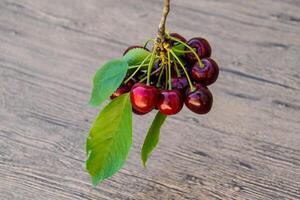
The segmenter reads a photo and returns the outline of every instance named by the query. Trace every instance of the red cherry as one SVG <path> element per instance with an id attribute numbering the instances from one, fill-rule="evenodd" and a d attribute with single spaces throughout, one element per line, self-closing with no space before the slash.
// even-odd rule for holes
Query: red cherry
<path id="1" fill-rule="evenodd" d="M 181 110 L 183 106 L 183 102 L 181 94 L 178 90 L 161 90 L 159 94 L 159 98 L 157 106 L 160 112 L 166 115 L 172 115 L 177 114 Z"/>
<path id="2" fill-rule="evenodd" d="M 175 89 L 179 90 L 183 95 L 185 91 L 188 86 L 188 81 L 186 77 L 176 77 L 178 78 L 173 78 L 172 81 L 172 88 Z"/>
<path id="3" fill-rule="evenodd" d="M 142 113 L 137 111 L 133 108 L 132 107 L 132 112 L 137 115 L 144 115 L 146 113 Z"/>
<path id="4" fill-rule="evenodd" d="M 143 47 L 143 46 L 138 45 L 134 45 L 129 47 L 124 51 L 123 56 L 129 51 L 132 49 L 139 48 L 146 49 L 144 50 L 150 51 L 148 49 Z"/>
<path id="5" fill-rule="evenodd" d="M 158 89 L 153 86 L 149 86 L 142 83 L 136 83 L 132 88 L 130 93 L 132 106 L 134 109 L 135 110 L 139 113 L 145 114 L 153 110 L 158 100 Z"/>
<path id="6" fill-rule="evenodd" d="M 130 90 L 137 81 L 135 78 L 130 79 L 126 84 L 125 84 L 128 89 Z M 126 77 L 125 80 L 127 79 Z"/>
<path id="7" fill-rule="evenodd" d="M 175 38 L 185 43 L 188 41 L 184 38 L 184 37 L 177 33 L 171 33 L 170 36 Z M 173 46 L 177 44 L 177 42 L 175 41 L 171 41 L 171 46 Z"/>
<path id="8" fill-rule="evenodd" d="M 191 92 L 189 88 L 187 91 L 187 93 L 185 99 L 185 104 L 191 111 L 196 113 L 199 114 L 205 114 L 207 113 L 211 110 L 213 102 L 213 97 L 211 93 L 208 88 L 200 85 L 196 85 L 196 90 Z"/>
<path id="9" fill-rule="evenodd" d="M 209 58 L 207 58 L 200 60 L 203 62 L 204 66 L 203 68 L 200 68 L 198 62 L 196 62 L 191 71 L 191 75 L 194 81 L 198 83 L 200 83 L 206 86 L 213 84 L 217 79 L 219 74 L 219 68 L 217 64 L 213 59 Z"/>
<path id="10" fill-rule="evenodd" d="M 206 39 L 198 37 L 199 38 L 194 38 L 188 41 L 187 44 L 195 50 L 200 59 L 210 57 L 211 55 L 211 47 L 209 43 Z M 197 62 L 197 59 L 193 53 L 190 53 L 186 54 L 186 57 L 189 62 L 193 63 Z M 188 47 L 186 50 L 189 51 Z"/>
<path id="11" fill-rule="evenodd" d="M 112 100 L 122 95 L 123 94 L 124 94 L 130 91 L 130 89 L 126 86 L 122 86 L 118 88 L 110 97 L 111 101 Z"/>

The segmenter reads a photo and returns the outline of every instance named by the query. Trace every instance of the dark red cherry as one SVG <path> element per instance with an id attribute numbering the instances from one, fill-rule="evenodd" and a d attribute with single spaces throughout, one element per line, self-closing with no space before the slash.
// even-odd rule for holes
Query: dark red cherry
<path id="1" fill-rule="evenodd" d="M 137 111 L 133 108 L 132 107 L 132 112 L 137 115 L 143 115 L 147 113 L 142 113 Z"/>
<path id="2" fill-rule="evenodd" d="M 160 112 L 166 115 L 173 115 L 177 114 L 181 110 L 183 106 L 183 102 L 181 94 L 178 90 L 161 90 L 159 94 L 159 98 L 157 106 Z"/>
<path id="3" fill-rule="evenodd" d="M 186 77 L 176 77 L 178 78 L 173 78 L 172 81 L 172 88 L 175 89 L 179 90 L 183 95 L 185 91 L 188 86 L 188 81 Z"/>
<path id="4" fill-rule="evenodd" d="M 199 67 L 199 63 L 197 62 L 196 62 L 191 71 L 191 75 L 194 81 L 203 85 L 207 86 L 212 84 L 217 80 L 219 73 L 219 68 L 217 64 L 213 59 L 209 58 L 206 58 L 201 60 L 204 65 L 203 69 Z"/>
<path id="5" fill-rule="evenodd" d="M 146 49 L 144 50 L 150 51 L 148 49 L 143 47 L 143 46 L 138 45 L 134 45 L 129 47 L 124 51 L 123 56 L 129 51 L 132 49 L 139 48 Z"/>
<path id="6" fill-rule="evenodd" d="M 196 85 L 196 90 L 191 92 L 190 89 L 187 89 L 187 91 L 185 99 L 185 105 L 193 112 L 199 114 L 205 114 L 209 112 L 211 110 L 213 102 L 213 97 L 211 93 L 208 88 L 200 85 Z"/>
<path id="7" fill-rule="evenodd" d="M 209 43 L 206 39 L 198 37 L 199 38 L 194 38 L 188 41 L 187 44 L 195 50 L 200 59 L 210 57 L 211 55 L 211 47 Z M 187 55 L 186 53 L 186 57 L 189 62 L 193 63 L 197 62 L 197 60 L 196 56 L 192 53 L 188 53 Z M 186 48 L 187 51 L 190 51 L 188 50 L 190 49 Z"/>
<path id="8" fill-rule="evenodd" d="M 137 81 L 135 78 L 130 79 L 125 85 L 127 85 L 125 86 L 129 88 L 129 91 Z M 125 80 L 127 79 L 126 77 Z"/>
<path id="9" fill-rule="evenodd" d="M 136 83 L 132 88 L 130 93 L 132 106 L 134 110 L 138 112 L 138 113 L 145 114 L 153 110 L 158 100 L 158 90 L 153 86 L 149 86 L 142 83 Z"/>
<path id="10" fill-rule="evenodd" d="M 170 36 L 175 38 L 185 43 L 188 41 L 184 38 L 184 37 L 177 33 L 171 33 Z M 171 41 L 171 46 L 174 46 L 174 43 L 176 46 L 177 42 L 175 41 Z"/>
<path id="11" fill-rule="evenodd" d="M 122 95 L 123 94 L 124 94 L 130 91 L 130 89 L 126 86 L 122 86 L 118 88 L 110 97 L 111 101 L 112 100 Z"/>
<path id="12" fill-rule="evenodd" d="M 181 41 L 186 43 L 187 41 L 183 36 L 177 33 L 171 33 L 170 36 L 178 39 Z"/>

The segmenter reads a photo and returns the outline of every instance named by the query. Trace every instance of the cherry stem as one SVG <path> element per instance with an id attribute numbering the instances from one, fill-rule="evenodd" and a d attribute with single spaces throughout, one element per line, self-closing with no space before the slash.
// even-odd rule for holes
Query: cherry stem
<path id="1" fill-rule="evenodd" d="M 156 51 L 155 49 L 154 49 L 151 55 L 150 61 L 148 66 L 147 77 L 147 85 L 150 85 L 150 81 L 151 73 L 154 62 Z"/>
<path id="2" fill-rule="evenodd" d="M 174 52 L 183 53 L 192 53 L 192 51 L 187 51 L 175 49 L 173 49 Z"/>
<path id="3" fill-rule="evenodd" d="M 204 68 L 205 67 L 203 63 L 197 54 L 194 49 L 185 43 L 179 40 L 178 39 L 171 36 L 168 37 L 172 40 L 180 43 L 187 47 L 195 56 L 198 61 L 200 68 Z"/>
<path id="4" fill-rule="evenodd" d="M 129 69 L 133 69 L 139 67 L 141 65 L 137 65 L 133 66 L 129 66 Z M 144 64 L 141 66 L 148 66 L 148 64 Z"/>
<path id="5" fill-rule="evenodd" d="M 158 87 L 162 86 L 160 85 L 162 76 L 164 71 L 165 70 L 161 69 L 161 72 L 160 72 L 156 86 Z M 164 66 L 160 67 L 163 68 L 163 67 Z"/>
<path id="6" fill-rule="evenodd" d="M 162 67 L 159 67 L 159 68 L 152 72 L 151 75 L 152 76 L 153 75 L 162 69 Z M 148 76 L 147 75 L 138 82 L 144 82 L 147 78 Z"/>
<path id="7" fill-rule="evenodd" d="M 171 64 L 170 51 L 167 52 L 168 58 L 168 70 L 169 74 L 168 76 L 169 84 L 168 82 L 169 88 L 170 91 L 172 89 L 171 74 Z"/>
<path id="8" fill-rule="evenodd" d="M 174 62 L 174 66 L 177 76 L 177 77 L 181 77 L 181 74 L 180 73 L 176 62 Z"/>
<path id="9" fill-rule="evenodd" d="M 169 66 L 165 65 L 165 74 L 166 72 L 165 81 L 165 89 L 167 89 L 167 87 L 168 83 L 167 85 L 169 76 L 168 73 L 168 67 Z"/>
<path id="10" fill-rule="evenodd" d="M 148 55 L 137 68 L 134 72 L 135 73 L 132 73 L 130 77 L 127 79 L 126 79 L 124 83 L 126 84 L 129 80 L 131 80 L 134 76 L 140 69 L 143 65 L 149 58 L 151 55 Z M 151 59 L 153 57 L 152 55 Z"/>
<path id="11" fill-rule="evenodd" d="M 170 0 L 164 0 L 164 6 L 162 15 L 159 26 L 158 31 L 158 33 L 156 41 L 158 43 L 164 42 L 165 38 L 165 30 L 166 20 L 170 10 Z"/>
<path id="12" fill-rule="evenodd" d="M 183 69 L 188 81 L 191 91 L 194 91 L 195 89 L 195 88 L 192 83 L 187 71 L 186 70 L 183 64 L 177 56 L 172 50 L 169 50 L 170 52 L 178 62 L 182 68 Z"/>
<path id="13" fill-rule="evenodd" d="M 143 47 L 145 49 L 147 47 L 148 43 L 152 41 L 152 42 L 156 42 L 155 41 L 154 39 L 150 39 L 147 41 L 146 42 Z"/>
<path id="14" fill-rule="evenodd" d="M 162 15 L 159 26 L 158 30 L 158 34 L 156 39 L 154 45 L 148 68 L 147 75 L 147 85 L 150 85 L 150 80 L 152 68 L 154 63 L 155 55 L 155 54 L 160 52 L 164 50 L 163 43 L 165 39 L 166 34 L 165 30 L 166 20 L 170 10 L 170 0 L 164 0 L 164 6 Z"/>

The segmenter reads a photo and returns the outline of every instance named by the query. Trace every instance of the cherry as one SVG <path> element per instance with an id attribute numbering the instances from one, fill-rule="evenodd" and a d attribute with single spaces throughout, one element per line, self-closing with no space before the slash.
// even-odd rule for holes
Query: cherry
<path id="1" fill-rule="evenodd" d="M 177 33 L 171 33 L 170 36 L 175 38 L 185 43 L 188 41 L 184 38 L 184 37 Z M 177 42 L 175 41 L 171 41 L 171 46 L 173 46 L 177 44 Z"/>
<path id="2" fill-rule="evenodd" d="M 207 87 L 203 86 L 199 85 L 196 85 L 196 90 L 194 91 L 189 90 L 191 89 L 187 89 L 187 91 L 185 99 L 185 104 L 191 111 L 196 113 L 199 114 L 205 114 L 209 112 L 211 110 L 213 102 L 213 97 L 211 93 Z"/>
<path id="3" fill-rule="evenodd" d="M 142 83 L 136 83 L 132 88 L 130 93 L 132 106 L 134 110 L 138 112 L 138 113 L 145 114 L 153 110 L 158 100 L 158 92 L 157 88 L 153 86 L 149 86 Z"/>
<path id="4" fill-rule="evenodd" d="M 186 77 L 176 77 L 178 78 L 173 78 L 172 81 L 172 88 L 175 89 L 179 90 L 183 95 L 188 85 L 188 81 Z"/>
<path id="5" fill-rule="evenodd" d="M 122 95 L 123 94 L 124 94 L 130 91 L 130 90 L 131 89 L 126 86 L 122 86 L 118 88 L 110 97 L 111 101 L 112 100 Z"/>
<path id="6" fill-rule="evenodd" d="M 219 74 L 219 68 L 217 64 L 213 59 L 209 58 L 206 58 L 201 60 L 203 62 L 204 66 L 203 68 L 200 68 L 198 62 L 195 63 L 191 71 L 191 75 L 195 82 L 200 83 L 206 86 L 213 84 L 217 79 Z"/>
<path id="7" fill-rule="evenodd" d="M 198 37 L 199 38 L 194 38 L 188 41 L 187 44 L 195 50 L 200 59 L 202 58 L 206 58 L 211 56 L 211 47 L 209 43 L 206 39 Z M 186 57 L 189 62 L 193 63 L 197 62 L 197 59 L 193 53 L 190 53 L 186 54 Z M 187 51 L 191 51 L 187 48 L 186 49 Z"/>
<path id="8" fill-rule="evenodd" d="M 129 91 L 137 81 L 135 78 L 130 79 L 125 85 L 127 85 L 125 86 L 129 88 Z M 125 79 L 126 81 L 126 78 Z"/>
<path id="9" fill-rule="evenodd" d="M 144 115 L 146 113 L 142 113 L 137 111 L 133 108 L 132 107 L 132 112 L 137 115 Z"/>
<path id="10" fill-rule="evenodd" d="M 143 47 L 143 46 L 138 45 L 134 45 L 129 47 L 124 51 L 123 56 L 129 51 L 132 49 L 139 48 L 146 49 L 144 50 L 150 51 L 148 49 Z"/>
<path id="11" fill-rule="evenodd" d="M 178 39 L 181 41 L 186 43 L 187 41 L 184 37 L 177 33 L 171 33 L 170 36 Z"/>
<path id="12" fill-rule="evenodd" d="M 181 94 L 178 90 L 161 90 L 159 94 L 159 98 L 157 106 L 160 112 L 166 115 L 172 115 L 177 114 L 181 110 L 183 106 L 183 102 Z"/>

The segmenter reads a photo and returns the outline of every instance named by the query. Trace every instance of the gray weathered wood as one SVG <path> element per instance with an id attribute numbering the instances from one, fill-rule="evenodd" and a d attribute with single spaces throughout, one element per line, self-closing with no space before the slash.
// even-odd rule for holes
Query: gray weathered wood
<path id="1" fill-rule="evenodd" d="M 99 110 L 87 107 L 93 74 L 100 65 L 109 59 L 121 56 L 123 49 L 132 44 L 142 44 L 150 37 L 155 36 L 161 12 L 161 1 L 113 0 L 0 0 L 0 199 L 4 200 L 131 199 L 204 199 L 293 200 L 300 199 L 300 11 L 300 0 L 257 0 L 247 1 L 233 0 L 221 1 L 199 0 L 195 1 L 179 0 L 172 0 L 172 10 L 168 20 L 168 28 L 189 37 L 196 36 L 206 37 L 211 43 L 214 51 L 213 56 L 221 65 L 220 79 L 211 88 L 215 98 L 213 111 L 205 116 L 197 116 L 185 109 L 179 115 L 169 118 L 163 129 L 159 146 L 152 156 L 147 169 L 142 168 L 139 154 L 146 130 L 154 114 L 134 118 L 134 144 L 127 163 L 119 173 L 96 188 L 92 188 L 88 175 L 84 170 L 85 153 L 84 148 L 85 139 L 91 123 Z"/>

